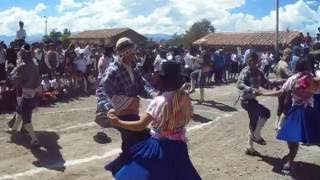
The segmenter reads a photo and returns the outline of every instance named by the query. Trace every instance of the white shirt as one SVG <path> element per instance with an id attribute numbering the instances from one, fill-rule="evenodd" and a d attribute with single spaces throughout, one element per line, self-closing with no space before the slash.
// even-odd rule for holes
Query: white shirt
<path id="1" fill-rule="evenodd" d="M 82 73 L 86 73 L 88 63 L 86 58 L 84 57 L 82 58 L 78 57 L 74 63 L 76 66 L 78 71 L 81 71 Z"/>
<path id="2" fill-rule="evenodd" d="M 16 38 L 21 40 L 25 40 L 26 38 L 26 31 L 23 29 L 19 29 L 16 34 Z"/>
<path id="3" fill-rule="evenodd" d="M 196 56 L 192 56 L 192 55 L 188 53 L 185 57 L 184 59 L 185 61 L 185 68 L 187 68 L 193 70 L 199 68 L 200 68 L 200 66 L 198 58 Z"/>

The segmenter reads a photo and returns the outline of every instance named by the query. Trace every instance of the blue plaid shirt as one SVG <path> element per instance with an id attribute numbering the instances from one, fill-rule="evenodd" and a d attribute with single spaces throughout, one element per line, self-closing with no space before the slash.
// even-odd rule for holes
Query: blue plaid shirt
<path id="1" fill-rule="evenodd" d="M 97 112 L 108 112 L 112 108 L 113 108 L 111 100 L 112 96 L 117 95 L 122 95 L 130 97 L 135 97 L 139 95 L 144 98 L 151 98 L 156 95 L 155 91 L 151 88 L 148 82 L 141 76 L 139 71 L 135 69 L 133 71 L 134 79 L 134 83 L 130 78 L 129 73 L 118 59 L 110 64 L 108 68 L 104 73 L 101 81 L 97 89 Z"/>

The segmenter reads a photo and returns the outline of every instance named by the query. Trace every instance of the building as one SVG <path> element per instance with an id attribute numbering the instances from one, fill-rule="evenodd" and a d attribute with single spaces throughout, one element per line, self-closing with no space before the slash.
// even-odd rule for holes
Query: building
<path id="1" fill-rule="evenodd" d="M 92 43 L 102 45 L 115 45 L 118 39 L 122 38 L 123 37 L 127 37 L 131 39 L 138 45 L 142 45 L 146 44 L 147 40 L 147 38 L 133 30 L 129 28 L 114 28 L 112 29 L 91 30 L 89 30 L 83 31 L 69 37 L 72 43 L 81 43 L 85 44 Z"/>
<path id="2" fill-rule="evenodd" d="M 244 50 L 250 47 L 260 50 L 267 49 L 274 49 L 275 43 L 275 32 L 271 32 L 265 31 L 267 32 L 238 32 L 232 33 L 234 32 L 226 33 L 212 33 L 198 40 L 193 43 L 195 45 L 202 45 L 200 44 L 206 45 L 212 48 L 224 48 L 228 50 L 234 50 L 239 47 Z M 300 36 L 300 32 L 294 31 L 289 32 L 285 31 L 281 31 L 279 34 L 279 44 L 283 46 L 295 44 L 295 43 L 299 42 Z"/>

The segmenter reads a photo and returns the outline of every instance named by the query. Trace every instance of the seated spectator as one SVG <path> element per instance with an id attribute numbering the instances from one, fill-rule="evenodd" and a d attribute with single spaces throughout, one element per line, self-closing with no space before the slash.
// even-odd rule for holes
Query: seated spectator
<path id="1" fill-rule="evenodd" d="M 40 103 L 42 105 L 46 105 L 50 103 L 51 102 L 52 102 L 57 99 L 57 98 L 53 92 L 54 89 L 53 88 L 50 83 L 49 76 L 46 74 L 42 76 L 43 80 L 41 82 L 41 86 Z"/>

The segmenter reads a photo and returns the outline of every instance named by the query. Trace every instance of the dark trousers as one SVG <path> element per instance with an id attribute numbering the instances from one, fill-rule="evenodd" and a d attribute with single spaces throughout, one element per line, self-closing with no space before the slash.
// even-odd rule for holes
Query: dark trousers
<path id="1" fill-rule="evenodd" d="M 216 68 L 215 70 L 215 74 L 214 79 L 216 83 L 218 83 L 222 82 L 223 70 L 223 68 Z"/>
<path id="2" fill-rule="evenodd" d="M 190 75 L 190 77 L 198 82 L 199 88 L 203 88 L 206 84 L 206 79 L 208 75 L 200 69 L 196 70 L 194 70 Z"/>
<path id="3" fill-rule="evenodd" d="M 257 123 L 260 117 L 261 118 L 266 118 L 266 119 L 270 118 L 271 114 L 269 109 L 268 109 L 264 106 L 260 104 L 259 103 L 257 100 L 242 100 L 241 102 L 241 106 L 248 112 L 249 118 L 249 127 L 251 131 L 255 131 L 256 127 L 257 127 Z"/>
<path id="4" fill-rule="evenodd" d="M 0 81 L 5 80 L 6 80 L 6 73 L 5 64 L 0 64 Z"/>
<path id="5" fill-rule="evenodd" d="M 120 132 L 122 141 L 122 146 L 121 146 L 123 153 L 128 152 L 129 148 L 133 145 L 144 140 L 145 140 L 150 137 L 150 131 L 148 130 L 144 130 L 139 132 L 135 131 L 131 131 L 126 129 L 121 128 L 117 128 L 118 131 Z M 126 121 L 136 121 L 140 119 L 139 115 L 125 115 L 123 116 L 119 116 L 119 119 Z"/>
<path id="6" fill-rule="evenodd" d="M 33 97 L 35 98 L 23 98 L 20 106 L 18 107 L 17 112 L 22 115 L 21 116 L 23 121 L 23 124 L 26 124 L 31 123 L 32 117 L 32 113 L 33 109 L 37 107 L 39 102 L 39 98 L 37 97 Z"/>

